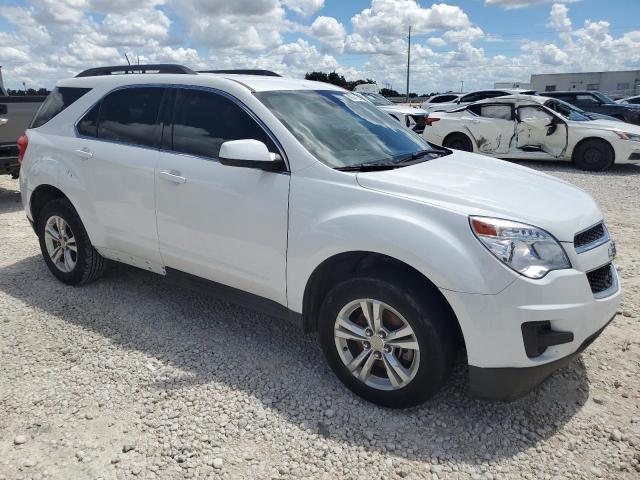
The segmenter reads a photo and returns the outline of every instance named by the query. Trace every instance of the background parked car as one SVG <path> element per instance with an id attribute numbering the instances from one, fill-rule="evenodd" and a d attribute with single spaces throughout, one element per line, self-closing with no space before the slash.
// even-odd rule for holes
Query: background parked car
<path id="1" fill-rule="evenodd" d="M 35 114 L 46 97 L 44 96 L 12 96 L 0 95 L 0 174 L 8 174 L 17 179 L 19 173 L 18 152 L 17 140 L 27 128 Z"/>
<path id="2" fill-rule="evenodd" d="M 636 96 L 633 96 L 621 99 L 616 101 L 616 103 L 621 104 L 629 104 L 640 105 L 640 95 Z"/>
<path id="3" fill-rule="evenodd" d="M 581 169 L 598 171 L 608 169 L 614 163 L 640 163 L 640 127 L 616 121 L 592 120 L 573 107 L 560 114 L 544 105 L 550 100 L 544 97 L 515 95 L 481 101 L 458 109 L 452 112 L 433 112 L 428 116 L 424 137 L 432 143 L 450 148 L 476 152 L 507 159 L 552 159 L 572 161 Z M 562 111 L 560 104 L 556 102 L 555 107 Z"/>
<path id="4" fill-rule="evenodd" d="M 544 95 L 548 97 L 557 98 L 590 112 L 609 115 L 629 123 L 640 124 L 640 105 L 636 105 L 628 103 L 617 103 L 609 97 L 597 91 L 558 91 L 556 92 L 545 92 Z"/>
<path id="5" fill-rule="evenodd" d="M 584 111 L 580 108 L 559 99 L 539 96 L 532 96 L 531 99 L 535 101 L 543 102 L 545 106 L 566 117 L 570 118 L 572 112 L 577 112 L 581 115 L 585 116 L 592 120 L 604 120 L 617 122 L 621 122 L 623 120 L 611 116 L 598 113 Z"/>
<path id="6" fill-rule="evenodd" d="M 438 104 L 448 104 L 455 103 L 464 93 L 447 93 L 445 94 L 434 95 L 430 97 L 422 104 L 422 108 L 429 111 L 438 106 Z"/>
<path id="7" fill-rule="evenodd" d="M 390 101 L 381 95 L 376 93 L 366 92 L 361 91 L 358 93 L 379 108 L 387 113 L 391 116 L 417 133 L 422 134 L 424 131 L 428 114 L 426 110 L 405 104 L 396 104 Z"/>
<path id="8" fill-rule="evenodd" d="M 482 100 L 516 94 L 525 95 L 531 95 L 537 93 L 533 90 L 515 89 L 489 89 L 470 92 L 459 96 L 460 97 L 450 102 L 436 103 L 428 104 L 427 102 L 423 103 L 422 107 L 429 112 L 438 111 L 450 111 L 458 107 L 470 104 Z"/>

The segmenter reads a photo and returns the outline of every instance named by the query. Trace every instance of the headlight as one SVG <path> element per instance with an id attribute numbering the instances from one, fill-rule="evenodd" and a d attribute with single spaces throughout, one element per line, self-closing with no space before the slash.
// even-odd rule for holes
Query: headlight
<path id="1" fill-rule="evenodd" d="M 505 220 L 483 217 L 470 217 L 470 223 L 473 233 L 490 252 L 509 267 L 528 278 L 539 279 L 545 276 L 549 271 L 570 268 L 571 265 L 562 247 L 557 240 L 545 231 L 533 226 Z"/>
<path id="2" fill-rule="evenodd" d="M 619 131 L 615 133 L 619 136 L 620 139 L 625 140 L 637 141 L 640 142 L 640 135 L 638 134 L 633 134 L 631 133 Z"/>

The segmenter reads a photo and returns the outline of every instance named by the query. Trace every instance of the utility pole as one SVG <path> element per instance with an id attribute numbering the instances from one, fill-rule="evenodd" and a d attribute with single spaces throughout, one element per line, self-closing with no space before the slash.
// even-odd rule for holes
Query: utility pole
<path id="1" fill-rule="evenodd" d="M 409 100 L 409 91 L 410 69 L 410 63 L 411 41 L 411 26 L 409 26 L 408 43 L 407 69 L 406 80 L 406 101 L 408 104 Z"/>
<path id="2" fill-rule="evenodd" d="M 464 91 L 464 81 L 462 79 L 461 83 L 461 86 L 460 93 L 463 93 Z"/>

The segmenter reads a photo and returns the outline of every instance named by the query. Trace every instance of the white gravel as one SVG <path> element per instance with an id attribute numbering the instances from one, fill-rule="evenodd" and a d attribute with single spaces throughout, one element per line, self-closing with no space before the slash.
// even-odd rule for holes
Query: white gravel
<path id="1" fill-rule="evenodd" d="M 584 354 L 527 397 L 511 404 L 483 402 L 468 397 L 466 368 L 461 363 L 443 392 L 419 408 L 394 412 L 365 403 L 342 387 L 326 366 L 313 336 L 306 337 L 282 322 L 172 286 L 156 275 L 124 266 L 116 266 L 102 280 L 80 289 L 63 286 L 48 273 L 19 201 L 18 182 L 0 176 L 0 479 L 143 478 L 370 479 L 419 478 L 483 479 L 640 478 L 640 454 L 640 167 L 620 166 L 605 174 L 584 174 L 564 165 L 529 163 L 534 167 L 575 183 L 597 197 L 617 243 L 625 297 L 620 316 Z"/>

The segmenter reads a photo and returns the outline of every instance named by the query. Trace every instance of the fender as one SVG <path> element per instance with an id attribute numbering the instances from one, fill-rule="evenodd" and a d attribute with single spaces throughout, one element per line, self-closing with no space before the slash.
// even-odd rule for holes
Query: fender
<path id="1" fill-rule="evenodd" d="M 314 270 L 327 259 L 342 253 L 364 251 L 386 255 L 412 266 L 439 288 L 467 293 L 494 294 L 502 290 L 516 279 L 505 267 L 496 269 L 496 259 L 473 237 L 466 215 L 456 215 L 453 222 L 451 211 L 407 199 L 362 188 L 354 181 L 353 191 L 344 187 L 332 189 L 334 183 L 293 176 L 291 189 L 289 235 L 287 258 L 287 289 L 288 305 L 291 310 L 301 313 L 305 287 Z M 406 202 L 415 202 L 414 206 L 407 208 Z M 470 242 L 478 248 L 469 248 Z M 322 205 L 318 206 L 318 199 L 322 199 Z"/>

